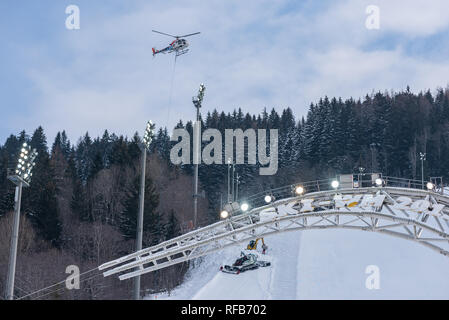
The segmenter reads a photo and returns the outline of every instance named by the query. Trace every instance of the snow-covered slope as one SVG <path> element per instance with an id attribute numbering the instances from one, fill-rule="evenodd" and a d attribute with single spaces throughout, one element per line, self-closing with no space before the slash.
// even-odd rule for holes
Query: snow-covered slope
<path id="1" fill-rule="evenodd" d="M 297 295 L 297 299 L 449 299 L 449 258 L 448 258 L 414 242 L 395 238 L 376 233 L 360 231 L 344 230 L 304 231 L 303 235 L 298 268 L 298 275 L 299 281 Z M 365 272 L 368 265 L 375 265 L 379 268 L 380 280 L 380 290 L 370 290 L 366 288 L 365 283 L 368 276 Z"/>
<path id="2" fill-rule="evenodd" d="M 147 297 L 151 299 L 317 299 L 449 299 L 449 259 L 416 243 L 371 232 L 344 230 L 312 230 L 290 232 L 269 236 L 264 239 L 269 247 L 266 257 L 259 254 L 261 260 L 272 259 L 272 266 L 235 275 L 219 272 L 220 265 L 232 263 L 238 256 L 245 245 L 231 247 L 198 260 L 188 273 L 185 282 L 169 294 L 162 294 Z M 365 269 L 370 265 L 378 266 L 380 275 L 380 289 L 367 289 L 365 283 L 368 276 Z"/>
<path id="3" fill-rule="evenodd" d="M 296 299 L 297 289 L 298 260 L 301 232 L 291 232 L 265 238 L 269 248 L 265 256 L 258 251 L 259 260 L 266 260 L 271 262 L 271 266 L 241 273 L 237 275 L 220 272 L 220 266 L 233 263 L 239 256 L 245 245 L 229 247 L 220 252 L 214 253 L 195 261 L 195 265 L 188 271 L 185 282 L 169 295 L 165 293 L 148 296 L 148 299 L 252 299 Z"/>

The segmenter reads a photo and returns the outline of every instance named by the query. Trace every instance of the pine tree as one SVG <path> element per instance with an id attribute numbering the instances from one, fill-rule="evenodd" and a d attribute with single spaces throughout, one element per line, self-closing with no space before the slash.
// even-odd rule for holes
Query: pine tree
<path id="1" fill-rule="evenodd" d="M 60 242 L 61 230 L 57 200 L 57 185 L 55 179 L 54 169 L 50 162 L 50 157 L 47 150 L 46 137 L 42 127 L 38 127 L 31 138 L 31 147 L 38 150 L 38 156 L 36 159 L 36 165 L 33 170 L 33 174 L 30 186 L 24 192 L 24 210 L 26 214 L 30 216 L 31 220 L 37 229 L 39 234 L 46 240 L 50 241 L 54 246 L 59 246 Z"/>
<path id="2" fill-rule="evenodd" d="M 53 154 L 56 148 L 60 148 L 58 149 L 62 150 L 62 143 L 61 134 L 62 133 L 58 132 L 55 138 L 55 140 L 52 146 L 51 150 L 51 154 Z"/>
<path id="3" fill-rule="evenodd" d="M 136 238 L 137 222 L 137 218 L 139 210 L 139 203 L 140 181 L 139 177 L 136 177 L 133 182 L 128 188 L 123 203 L 124 210 L 120 215 L 120 228 L 125 238 Z M 156 192 L 151 179 L 147 176 L 145 183 L 144 219 L 143 226 L 144 233 L 146 232 L 151 234 L 151 239 L 159 239 L 163 238 L 163 224 L 160 215 L 155 211 L 159 203 L 159 196 Z"/>
<path id="4" fill-rule="evenodd" d="M 48 155 L 47 140 L 43 129 L 40 125 L 34 132 L 31 138 L 31 142 L 30 143 L 32 147 L 32 148 L 36 149 L 39 154 L 43 154 L 47 153 Z"/>
<path id="5" fill-rule="evenodd" d="M 69 140 L 64 129 L 61 134 L 61 143 L 62 151 L 64 155 L 66 158 L 67 159 L 71 150 L 71 145 Z"/>
<path id="6" fill-rule="evenodd" d="M 282 117 L 281 115 L 279 126 L 279 168 L 286 167 L 290 165 L 292 160 L 294 151 L 293 150 L 295 135 L 296 132 L 295 121 L 293 114 L 290 108 L 288 108 L 283 110 Z"/>
<path id="7" fill-rule="evenodd" d="M 73 193 L 71 201 L 70 206 L 73 212 L 78 218 L 81 221 L 88 221 L 93 222 L 93 216 L 92 216 L 88 201 L 88 195 L 85 188 L 82 183 L 78 178 L 75 178 L 73 182 Z"/>
<path id="8" fill-rule="evenodd" d="M 165 240 L 168 240 L 177 237 L 180 233 L 179 223 L 177 219 L 173 210 L 171 210 L 168 219 L 167 223 L 165 225 Z"/>
<path id="9" fill-rule="evenodd" d="M 12 183 L 9 182 L 7 178 L 8 156 L 5 147 L 0 147 L 0 217 L 4 215 L 13 209 L 14 203 L 14 189 Z"/>

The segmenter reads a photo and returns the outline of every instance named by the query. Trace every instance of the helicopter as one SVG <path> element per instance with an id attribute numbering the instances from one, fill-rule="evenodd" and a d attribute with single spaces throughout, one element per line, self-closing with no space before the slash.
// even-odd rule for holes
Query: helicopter
<path id="1" fill-rule="evenodd" d="M 153 56 L 154 56 L 159 53 L 170 53 L 175 52 L 176 57 L 177 57 L 188 52 L 190 50 L 186 48 L 189 46 L 188 42 L 184 39 L 183 38 L 195 35 L 200 34 L 200 32 L 193 33 L 185 35 L 180 36 L 176 36 L 161 32 L 160 31 L 152 30 L 153 32 L 161 34 L 175 38 L 175 40 L 171 42 L 168 46 L 160 50 L 158 50 L 154 48 L 152 48 Z"/>

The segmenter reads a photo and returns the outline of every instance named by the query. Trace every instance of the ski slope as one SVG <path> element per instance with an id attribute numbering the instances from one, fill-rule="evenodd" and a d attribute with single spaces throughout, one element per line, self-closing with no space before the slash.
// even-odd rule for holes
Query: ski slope
<path id="1" fill-rule="evenodd" d="M 193 261 L 184 283 L 171 292 L 148 296 L 147 299 L 226 299 L 249 300 L 280 299 L 449 299 L 449 259 L 417 243 L 376 233 L 356 230 L 328 229 L 286 232 L 269 236 L 264 239 L 269 248 L 266 255 L 259 254 L 259 259 L 272 261 L 271 267 L 261 268 L 236 275 L 219 272 L 220 265 L 232 264 L 247 244 L 237 245 Z M 366 282 L 370 274 L 366 273 L 367 267 L 374 265 L 379 269 L 379 289 L 367 289 Z"/>
<path id="2" fill-rule="evenodd" d="M 369 232 L 345 230 L 312 230 L 292 232 L 274 235 L 265 238 L 269 248 L 266 256 L 259 254 L 260 259 L 272 261 L 272 266 L 246 272 L 236 275 L 219 272 L 220 265 L 233 263 L 244 246 L 235 246 L 210 255 L 196 261 L 189 271 L 183 284 L 169 294 L 165 293 L 148 296 L 147 299 L 200 299 L 211 300 L 226 299 L 249 300 L 280 299 L 449 299 L 449 259 L 413 242 Z M 365 272 L 368 265 L 378 265 L 380 276 L 380 289 L 366 289 L 365 283 L 368 276 Z"/>
<path id="3" fill-rule="evenodd" d="M 296 299 L 297 287 L 297 270 L 301 232 L 291 232 L 265 238 L 269 247 L 267 254 L 263 255 L 258 247 L 257 253 L 260 260 L 271 261 L 271 266 L 248 271 L 236 275 L 224 273 L 219 270 L 221 265 L 232 264 L 244 249 L 246 245 L 230 247 L 197 260 L 188 272 L 184 283 L 173 291 L 169 296 L 167 293 L 148 296 L 147 299 L 198 299 L 202 300 L 233 299 L 256 299 L 260 300 L 269 299 Z"/>

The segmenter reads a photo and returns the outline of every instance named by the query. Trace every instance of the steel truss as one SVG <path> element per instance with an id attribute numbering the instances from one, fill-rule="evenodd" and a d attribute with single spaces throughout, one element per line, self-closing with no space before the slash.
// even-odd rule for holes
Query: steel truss
<path id="1" fill-rule="evenodd" d="M 99 267 L 105 277 L 119 273 L 119 279 L 124 280 L 209 254 L 233 245 L 246 242 L 255 238 L 282 232 L 318 229 L 349 229 L 376 232 L 416 242 L 449 257 L 449 197 L 434 192 L 415 189 L 388 187 L 371 187 L 366 188 L 335 190 L 309 193 L 301 196 L 287 198 L 252 210 L 244 214 L 237 215 L 156 245 L 103 264 Z"/>

